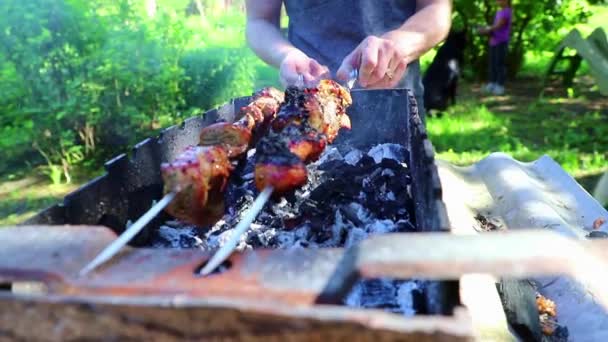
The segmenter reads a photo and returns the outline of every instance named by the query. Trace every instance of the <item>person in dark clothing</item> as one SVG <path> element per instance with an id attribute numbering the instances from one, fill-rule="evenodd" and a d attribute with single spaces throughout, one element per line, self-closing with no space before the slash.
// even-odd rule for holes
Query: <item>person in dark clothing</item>
<path id="1" fill-rule="evenodd" d="M 427 111 L 434 109 L 441 111 L 446 110 L 448 106 L 456 103 L 456 96 L 458 84 L 464 59 L 464 52 L 466 45 L 466 31 L 455 31 L 450 33 L 444 43 L 438 50 L 436 55 L 426 71 L 423 78 L 424 94 L 424 104 Z"/>
<path id="2" fill-rule="evenodd" d="M 497 0 L 500 10 L 496 13 L 493 25 L 492 26 L 479 29 L 479 33 L 490 36 L 489 48 L 490 62 L 490 82 L 486 85 L 485 90 L 496 95 L 500 95 L 504 94 L 504 86 L 506 78 L 506 58 L 508 51 L 508 45 L 511 31 L 512 17 L 511 0 Z"/>
<path id="3" fill-rule="evenodd" d="M 351 70 L 358 67 L 360 72 L 358 85 L 364 88 L 389 88 L 402 87 L 412 89 L 421 109 L 423 108 L 423 89 L 418 58 L 445 38 L 451 26 L 451 0 L 247 0 L 247 23 L 246 32 L 248 44 L 259 57 L 269 64 L 279 68 L 281 81 L 286 85 L 295 84 L 301 74 L 306 82 L 313 83 L 323 77 L 334 77 L 340 80 L 346 80 Z M 280 14 L 283 3 L 289 18 L 288 39 L 284 38 L 279 29 Z"/>

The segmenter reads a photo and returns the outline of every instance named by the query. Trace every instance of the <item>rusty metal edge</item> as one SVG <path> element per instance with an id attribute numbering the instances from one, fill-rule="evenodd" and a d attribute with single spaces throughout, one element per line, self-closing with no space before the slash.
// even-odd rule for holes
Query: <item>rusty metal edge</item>
<path id="1" fill-rule="evenodd" d="M 74 311 L 90 311 L 102 317 L 109 311 L 126 309 L 136 314 L 138 320 L 145 320 L 146 315 L 168 310 L 175 314 L 186 311 L 192 316 L 206 312 L 211 312 L 215 319 L 221 321 L 223 317 L 237 313 L 247 320 L 259 319 L 270 321 L 278 319 L 288 324 L 307 325 L 303 322 L 316 322 L 321 325 L 330 326 L 332 330 L 347 329 L 355 337 L 359 334 L 369 334 L 385 336 L 390 340 L 418 340 L 423 336 L 425 341 L 469 341 L 474 339 L 473 324 L 465 307 L 457 307 L 452 316 L 417 316 L 407 317 L 378 310 L 353 309 L 348 307 L 329 305 L 299 306 L 288 306 L 266 305 L 257 301 L 208 299 L 204 300 L 184 297 L 169 299 L 162 297 L 112 297 L 68 296 L 54 295 L 41 297 L 29 296 L 8 296 L 0 293 L 0 317 L 10 313 L 17 322 L 21 319 L 20 311 L 28 311 L 50 306 L 52 314 L 47 318 L 61 321 L 67 318 L 60 313 L 65 310 L 70 313 L 69 318 L 75 318 Z M 79 321 L 80 329 L 86 330 L 88 325 L 94 326 L 96 322 Z M 316 334 L 314 330 L 307 334 Z M 240 330 L 239 334 L 248 333 Z"/>

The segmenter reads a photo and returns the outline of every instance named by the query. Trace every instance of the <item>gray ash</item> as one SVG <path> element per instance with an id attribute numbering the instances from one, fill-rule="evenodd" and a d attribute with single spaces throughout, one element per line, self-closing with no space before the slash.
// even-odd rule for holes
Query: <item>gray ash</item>
<path id="1" fill-rule="evenodd" d="M 238 248 L 242 250 L 261 248 L 312 248 L 349 247 L 360 242 L 370 235 L 394 232 L 414 232 L 415 228 L 410 172 L 405 162 L 409 153 L 401 145 L 383 144 L 366 151 L 349 148 L 341 152 L 335 147 L 327 148 L 319 160 L 307 165 L 308 183 L 290 195 L 274 199 L 269 202 L 242 238 Z M 234 172 L 226 192 L 226 215 L 214 225 L 204 229 L 171 222 L 157 231 L 154 246 L 158 247 L 217 249 L 230 239 L 232 231 L 257 195 L 253 178 L 254 152 L 250 151 L 246 160 Z M 383 279 L 359 281 L 345 300 L 345 305 L 366 308 L 379 308 L 408 315 L 415 313 L 424 288 L 424 282 Z"/>

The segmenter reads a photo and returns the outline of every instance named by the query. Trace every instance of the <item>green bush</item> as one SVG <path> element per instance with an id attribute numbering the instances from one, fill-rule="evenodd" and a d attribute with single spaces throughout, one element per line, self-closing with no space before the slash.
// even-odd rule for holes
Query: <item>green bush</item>
<path id="1" fill-rule="evenodd" d="M 255 58 L 244 48 L 233 48 L 211 47 L 192 51 L 185 54 L 180 63 L 186 75 L 182 88 L 188 106 L 206 109 L 214 107 L 227 101 L 234 97 L 250 95 L 254 88 L 254 82 L 257 71 L 251 66 L 255 64 Z"/>
<path id="2" fill-rule="evenodd" d="M 0 76 L 0 135 L 0 147 L 4 152 L 0 162 L 0 173 L 25 168 L 26 164 L 47 164 L 47 173 L 53 182 L 69 181 L 74 167 L 99 167 L 105 159 L 122 152 L 136 142 L 199 111 L 209 109 L 235 97 L 252 94 L 258 72 L 271 75 L 244 45 L 244 14 L 238 11 L 210 12 L 203 17 L 195 13 L 187 13 L 188 2 L 157 1 L 159 7 L 154 16 L 149 17 L 143 3 L 130 0 L 107 1 L 61 0 L 0 1 Z M 208 8 L 213 4 L 203 1 Z"/>
<path id="3" fill-rule="evenodd" d="M 595 0 L 576 0 L 572 1 L 548 0 L 527 1 L 523 0 L 513 0 L 513 20 L 512 33 L 509 47 L 508 66 L 510 75 L 517 75 L 524 62 L 524 57 L 528 51 L 553 51 L 556 45 L 574 25 L 585 22 L 592 13 L 590 5 L 601 1 Z M 468 47 L 465 55 L 467 69 L 476 71 L 468 74 L 473 75 L 477 78 L 484 78 L 486 73 L 488 57 L 487 52 L 488 38 L 475 33 L 475 27 L 492 24 L 497 7 L 494 0 L 455 0 L 454 5 L 454 18 L 453 27 L 457 29 L 465 29 L 468 34 Z"/>

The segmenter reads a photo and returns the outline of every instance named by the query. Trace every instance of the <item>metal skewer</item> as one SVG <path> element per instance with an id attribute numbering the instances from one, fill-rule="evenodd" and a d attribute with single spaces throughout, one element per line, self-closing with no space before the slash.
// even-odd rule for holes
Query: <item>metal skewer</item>
<path id="1" fill-rule="evenodd" d="M 346 84 L 349 90 L 352 90 L 358 78 L 358 73 L 359 75 L 358 68 L 353 68 L 349 76 L 350 76 L 349 79 Z"/>
<path id="2" fill-rule="evenodd" d="M 268 186 L 260 193 L 233 231 L 229 241 L 220 248 L 207 263 L 200 272 L 201 275 L 205 276 L 211 273 L 229 257 L 237 246 L 241 237 L 250 226 L 251 225 L 270 197 L 274 189 L 270 186 Z"/>
<path id="3" fill-rule="evenodd" d="M 78 273 L 83 276 L 110 259 L 116 254 L 138 233 L 161 211 L 173 200 L 176 195 L 174 192 L 170 192 L 163 197 L 160 201 L 155 204 L 142 216 L 134 223 L 130 226 L 114 241 L 109 245 Z"/>

